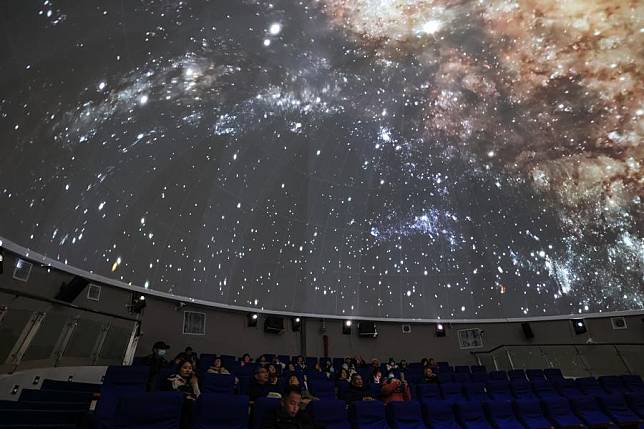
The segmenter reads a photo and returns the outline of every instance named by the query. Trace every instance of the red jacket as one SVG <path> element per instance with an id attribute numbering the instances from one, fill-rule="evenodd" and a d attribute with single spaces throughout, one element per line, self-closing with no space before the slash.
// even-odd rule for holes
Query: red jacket
<path id="1" fill-rule="evenodd" d="M 411 400 L 411 396 L 408 384 L 403 384 L 399 379 L 394 379 L 390 382 L 385 382 L 381 389 L 382 399 L 386 405 L 389 401 L 396 401 Z"/>

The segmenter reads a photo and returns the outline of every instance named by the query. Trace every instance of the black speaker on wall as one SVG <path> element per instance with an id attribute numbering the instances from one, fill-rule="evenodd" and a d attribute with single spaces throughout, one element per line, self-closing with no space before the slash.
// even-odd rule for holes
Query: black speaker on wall
<path id="1" fill-rule="evenodd" d="M 72 303 L 89 283 L 89 280 L 78 276 L 75 276 L 70 282 L 62 284 L 60 289 L 57 294 L 54 298 L 61 301 Z"/>
<path id="2" fill-rule="evenodd" d="M 534 334 L 530 325 L 529 322 L 523 322 L 521 325 L 522 329 L 526 339 L 530 339 L 534 338 Z"/>
<path id="3" fill-rule="evenodd" d="M 278 334 L 283 332 L 285 328 L 284 327 L 284 318 L 271 316 L 265 319 L 264 324 L 264 331 L 267 333 L 273 333 Z"/>

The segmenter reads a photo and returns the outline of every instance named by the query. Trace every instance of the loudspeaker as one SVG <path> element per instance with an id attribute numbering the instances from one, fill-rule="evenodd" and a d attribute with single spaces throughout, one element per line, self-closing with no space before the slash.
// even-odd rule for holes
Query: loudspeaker
<path id="1" fill-rule="evenodd" d="M 530 322 L 522 322 L 521 325 L 524 335 L 526 339 L 530 339 L 534 338 L 534 334 L 529 323 Z"/>
<path id="2" fill-rule="evenodd" d="M 377 337 L 377 332 L 376 327 L 374 322 L 365 321 L 361 321 L 358 325 L 358 332 L 359 336 L 368 337 L 373 337 L 373 338 Z"/>
<path id="3" fill-rule="evenodd" d="M 267 333 L 274 333 L 278 334 L 284 331 L 284 318 L 271 316 L 266 318 L 264 322 L 264 331 Z"/>
<path id="4" fill-rule="evenodd" d="M 72 303 L 89 283 L 88 280 L 78 276 L 76 276 L 67 284 L 63 283 L 60 289 L 57 294 L 54 298 L 61 301 Z"/>

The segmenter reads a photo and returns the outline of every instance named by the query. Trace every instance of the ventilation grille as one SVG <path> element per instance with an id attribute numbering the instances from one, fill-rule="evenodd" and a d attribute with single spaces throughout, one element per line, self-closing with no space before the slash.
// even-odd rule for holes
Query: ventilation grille
<path id="1" fill-rule="evenodd" d="M 185 311 L 184 313 L 183 334 L 190 335 L 205 335 L 205 329 L 206 315 L 205 313 L 197 312 Z"/>
<path id="2" fill-rule="evenodd" d="M 90 284 L 88 288 L 87 295 L 87 299 L 90 300 L 96 301 L 100 301 L 101 290 L 100 286 L 94 284 Z"/>
<path id="3" fill-rule="evenodd" d="M 29 262 L 22 259 L 17 259 L 16 265 L 14 270 L 13 277 L 14 279 L 26 282 L 28 281 L 33 265 Z"/>
<path id="4" fill-rule="evenodd" d="M 624 317 L 612 317 L 611 320 L 611 325 L 614 330 L 620 330 L 627 329 L 627 325 L 626 320 Z"/>
<path id="5" fill-rule="evenodd" d="M 483 340 L 481 333 L 481 330 L 477 328 L 467 329 L 457 331 L 459 342 L 460 349 L 469 349 L 480 348 L 484 347 Z"/>

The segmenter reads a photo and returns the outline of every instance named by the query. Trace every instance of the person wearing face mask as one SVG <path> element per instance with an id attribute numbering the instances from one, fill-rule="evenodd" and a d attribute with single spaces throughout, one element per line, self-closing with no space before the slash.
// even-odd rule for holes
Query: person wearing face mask
<path id="1" fill-rule="evenodd" d="M 171 347 L 161 340 L 154 343 L 151 354 L 146 356 L 144 360 L 144 364 L 150 367 L 148 378 L 146 384 L 146 391 L 153 391 L 157 383 L 157 379 L 160 372 L 161 368 L 167 366 L 168 362 L 166 356 L 167 350 Z"/>

